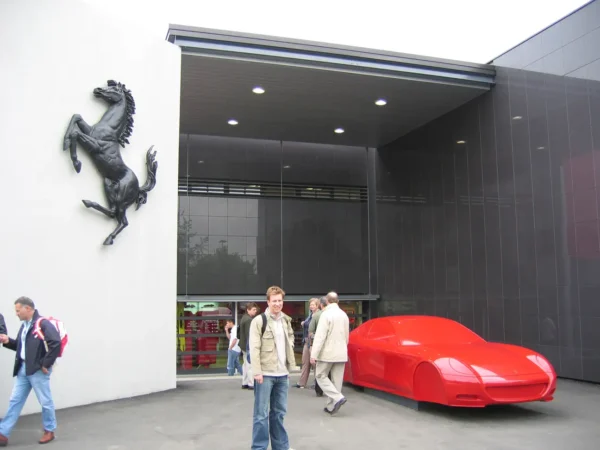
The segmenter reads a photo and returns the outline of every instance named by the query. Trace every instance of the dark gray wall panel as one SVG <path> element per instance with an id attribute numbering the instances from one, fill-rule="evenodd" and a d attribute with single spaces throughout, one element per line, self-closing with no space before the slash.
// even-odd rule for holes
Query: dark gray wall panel
<path id="1" fill-rule="evenodd" d="M 557 75 L 596 80 L 600 82 L 600 4 L 599 0 L 594 0 L 526 41 L 496 58 L 492 63 L 497 66 L 521 69 Z"/>
<path id="2" fill-rule="evenodd" d="M 367 148 L 195 135 L 181 135 L 179 195 L 178 295 L 262 294 L 269 285 L 279 284 L 290 294 L 311 294 L 335 290 L 342 294 L 369 294 L 369 218 L 367 190 Z"/>
<path id="3" fill-rule="evenodd" d="M 600 382 L 600 87 L 600 82 L 512 69 L 498 69 L 497 85 L 491 92 L 378 150 L 377 168 L 377 226 L 380 314 L 434 314 L 458 320 L 490 340 L 512 343 L 535 349 L 548 356 L 561 376 Z"/>

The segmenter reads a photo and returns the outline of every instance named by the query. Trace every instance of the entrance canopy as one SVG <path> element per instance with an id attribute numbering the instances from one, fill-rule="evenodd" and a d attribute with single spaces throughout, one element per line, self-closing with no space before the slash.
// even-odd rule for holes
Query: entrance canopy
<path id="1" fill-rule="evenodd" d="M 380 147 L 481 95 L 493 86 L 495 73 L 493 66 L 450 61 L 382 51 L 265 36 L 172 25 L 166 39 L 182 48 L 181 132 L 185 133 L 360 146 Z"/>

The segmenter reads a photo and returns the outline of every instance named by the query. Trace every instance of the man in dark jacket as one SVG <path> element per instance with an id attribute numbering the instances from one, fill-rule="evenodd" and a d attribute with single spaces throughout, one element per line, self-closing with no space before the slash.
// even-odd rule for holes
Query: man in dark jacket
<path id="1" fill-rule="evenodd" d="M 54 326 L 47 320 L 40 321 L 40 327 L 45 339 L 44 341 L 34 335 L 34 330 L 37 320 L 41 317 L 32 300 L 26 297 L 21 297 L 15 301 L 16 314 L 23 323 L 18 332 L 17 339 L 11 339 L 5 334 L 0 334 L 0 340 L 6 348 L 16 351 L 15 364 L 13 374 L 16 378 L 8 409 L 0 425 L 0 447 L 7 446 L 10 434 L 17 421 L 32 388 L 42 408 L 42 420 L 44 428 L 44 434 L 39 443 L 44 444 L 53 440 L 56 427 L 55 409 L 50 388 L 50 377 L 53 365 L 60 352 L 61 344 L 60 334 Z"/>
<path id="2" fill-rule="evenodd" d="M 242 389 L 247 389 L 254 390 L 254 379 L 252 374 L 251 365 L 248 359 L 249 350 L 248 347 L 250 328 L 250 324 L 252 320 L 256 315 L 258 311 L 258 305 L 253 302 L 246 303 L 246 312 L 242 317 L 240 321 L 239 345 L 242 351 L 243 358 L 242 373 Z"/>

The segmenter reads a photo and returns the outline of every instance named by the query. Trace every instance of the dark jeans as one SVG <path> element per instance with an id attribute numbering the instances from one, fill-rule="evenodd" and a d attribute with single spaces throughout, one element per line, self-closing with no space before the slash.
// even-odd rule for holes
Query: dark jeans
<path id="1" fill-rule="evenodd" d="M 254 386 L 254 408 L 252 442 L 251 450 L 267 450 L 270 437 L 272 450 L 288 450 L 290 449 L 288 436 L 283 424 L 285 415 L 287 411 L 287 401 L 289 385 L 289 380 L 288 376 L 281 376 L 277 377 L 269 376 L 263 376 L 263 382 L 261 385 L 255 381 Z"/>

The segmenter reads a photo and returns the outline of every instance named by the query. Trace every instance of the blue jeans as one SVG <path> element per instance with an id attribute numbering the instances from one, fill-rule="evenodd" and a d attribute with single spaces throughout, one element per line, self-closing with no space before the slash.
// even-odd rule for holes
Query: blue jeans
<path id="1" fill-rule="evenodd" d="M 240 352 L 228 349 L 228 360 L 227 365 L 228 375 L 232 377 L 235 373 L 236 368 L 241 375 L 243 372 L 242 366 L 240 362 Z"/>
<path id="2" fill-rule="evenodd" d="M 40 370 L 30 376 L 26 376 L 25 371 L 25 363 L 23 363 L 17 375 L 9 403 L 8 409 L 4 417 L 0 423 L 0 433 L 8 438 L 17 422 L 22 409 L 33 387 L 33 389 L 42 408 L 42 419 L 44 430 L 54 432 L 57 426 L 54 406 L 50 388 L 50 379 L 51 369 L 47 375 Z"/>
<path id="3" fill-rule="evenodd" d="M 287 411 L 287 401 L 289 386 L 289 380 L 288 376 L 263 376 L 263 383 L 260 384 L 255 381 L 254 386 L 254 414 L 253 419 L 252 450 L 267 450 L 270 436 L 272 450 L 289 450 L 289 441 L 288 436 L 283 424 L 285 415 Z"/>

